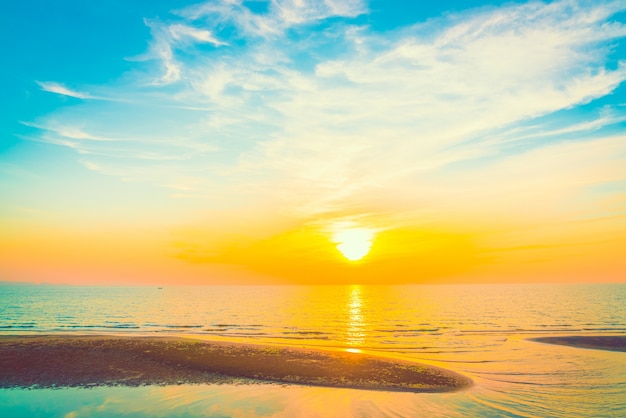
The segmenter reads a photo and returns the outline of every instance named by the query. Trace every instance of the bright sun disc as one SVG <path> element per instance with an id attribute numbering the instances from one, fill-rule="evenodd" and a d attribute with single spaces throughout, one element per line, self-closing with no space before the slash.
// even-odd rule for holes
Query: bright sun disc
<path id="1" fill-rule="evenodd" d="M 354 228 L 350 229 L 344 229 L 336 232 L 333 236 L 333 241 L 337 243 L 336 248 L 342 253 L 344 257 L 351 261 L 356 261 L 361 259 L 369 253 L 372 245 L 373 231 L 361 228 Z"/>

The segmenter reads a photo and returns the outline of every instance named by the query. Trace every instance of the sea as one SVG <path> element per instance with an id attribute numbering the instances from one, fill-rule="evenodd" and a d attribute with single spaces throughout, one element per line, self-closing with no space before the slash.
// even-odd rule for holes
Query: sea
<path id="1" fill-rule="evenodd" d="M 0 389 L 0 417 L 7 417 L 295 417 L 626 417 L 626 353 L 552 345 L 531 341 L 533 337 L 567 335 L 626 335 L 626 284 L 557 284 L 361 286 L 167 286 L 109 287 L 33 285 L 0 285 L 0 335 L 85 334 L 184 336 L 213 340 L 357 351 L 437 365 L 464 374 L 475 382 L 469 389 L 450 393 L 407 393 L 276 384 L 225 384 L 45 389 Z"/>

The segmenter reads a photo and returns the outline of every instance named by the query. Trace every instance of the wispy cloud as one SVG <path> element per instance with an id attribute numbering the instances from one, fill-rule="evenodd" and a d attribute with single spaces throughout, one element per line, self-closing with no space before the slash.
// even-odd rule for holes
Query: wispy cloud
<path id="1" fill-rule="evenodd" d="M 262 14 L 254 13 L 241 1 L 235 0 L 220 0 L 207 2 L 186 8 L 178 12 L 181 16 L 193 20 L 203 19 L 209 24 L 231 24 L 244 36 L 261 37 L 265 38 L 283 35 L 285 31 L 293 27 L 313 24 L 331 17 L 355 17 L 366 12 L 367 8 L 364 0 L 272 0 L 269 4 L 267 13 Z"/>
<path id="2" fill-rule="evenodd" d="M 64 85 L 60 83 L 54 82 L 47 82 L 35 81 L 40 86 L 42 90 L 60 95 L 72 97 L 80 99 L 94 99 L 95 97 L 87 93 L 77 91 L 70 89 Z"/>
<path id="3" fill-rule="evenodd" d="M 206 29 L 201 29 L 185 24 L 179 23 L 167 24 L 157 20 L 153 20 L 145 19 L 145 24 L 150 27 L 153 37 L 151 48 L 149 53 L 138 58 L 141 59 L 156 59 L 161 61 L 164 73 L 152 83 L 156 85 L 164 85 L 176 82 L 181 79 L 181 73 L 183 66 L 176 57 L 176 51 L 192 48 L 197 44 L 209 44 L 215 47 L 220 47 L 228 45 L 227 43 L 219 40 L 214 36 L 212 32 Z"/>
<path id="4" fill-rule="evenodd" d="M 119 131 L 129 132 L 131 146 L 92 141 L 82 150 L 91 154 L 87 167 L 108 174 L 219 197 L 222 201 L 242 201 L 242 196 L 301 218 L 375 216 L 393 212 L 398 221 L 435 218 L 437 213 L 473 213 L 482 210 L 525 216 L 571 214 L 567 202 L 577 199 L 579 212 L 592 213 L 597 203 L 587 195 L 590 186 L 624 178 L 626 142 L 608 131 L 624 122 L 625 110 L 615 99 L 607 100 L 626 81 L 626 64 L 613 60 L 613 47 L 626 36 L 626 26 L 613 16 L 626 10 L 623 1 L 576 1 L 534 2 L 458 13 L 380 34 L 352 19 L 368 11 L 365 1 L 271 0 L 266 11 L 254 12 L 239 0 L 222 0 L 202 3 L 176 12 L 169 20 L 145 20 L 153 35 L 149 51 L 140 59 L 155 59 L 158 65 L 132 74 L 124 83 L 108 87 L 127 103 L 122 109 L 102 103 L 54 115 L 61 128 L 48 128 L 67 139 L 121 138 Z M 90 97 L 55 84 L 40 84 L 46 90 L 75 97 Z M 70 130 L 79 122 L 99 129 Z M 600 97 L 606 100 L 601 106 L 592 105 Z M 537 211 L 520 210 L 528 204 Z M 154 99 L 147 107 L 145 97 Z"/>
<path id="5" fill-rule="evenodd" d="M 199 29 L 184 25 L 180 24 L 172 24 L 168 28 L 173 40 L 184 42 L 186 37 L 198 42 L 210 43 L 215 46 L 223 46 L 228 43 L 220 41 L 213 36 L 211 32 L 207 30 Z"/>
<path id="6" fill-rule="evenodd" d="M 68 139 L 78 140 L 101 141 L 111 141 L 115 139 L 94 135 L 84 131 L 84 130 L 75 126 L 64 125 L 52 122 L 50 123 L 42 124 L 27 122 L 22 122 L 23 125 L 31 127 L 56 134 L 56 136 Z"/>

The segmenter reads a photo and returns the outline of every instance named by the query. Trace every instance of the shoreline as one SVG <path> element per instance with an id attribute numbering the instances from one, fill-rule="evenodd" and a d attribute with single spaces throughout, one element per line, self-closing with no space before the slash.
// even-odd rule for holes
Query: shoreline
<path id="1" fill-rule="evenodd" d="M 588 336 L 570 336 L 560 336 L 538 337 L 528 339 L 531 341 L 548 344 L 566 346 L 576 348 L 592 349 L 599 350 L 621 352 L 626 352 L 626 336 L 617 336 L 613 335 L 609 336 L 604 335 Z"/>
<path id="2" fill-rule="evenodd" d="M 472 380 L 453 371 L 425 364 L 392 359 L 361 353 L 335 352 L 288 346 L 282 347 L 175 337 L 114 336 L 104 335 L 66 335 L 8 336 L 0 336 L 0 388 L 27 388 L 125 386 L 225 383 L 275 383 L 373 390 L 417 392 L 453 392 L 472 386 Z"/>

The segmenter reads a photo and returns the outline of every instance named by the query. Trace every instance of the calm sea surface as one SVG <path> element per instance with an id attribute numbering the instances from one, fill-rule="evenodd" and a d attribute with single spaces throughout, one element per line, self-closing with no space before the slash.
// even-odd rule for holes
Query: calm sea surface
<path id="1" fill-rule="evenodd" d="M 520 417 L 626 417 L 626 353 L 579 349 L 531 342 L 527 338 L 550 335 L 626 335 L 626 284 L 594 285 L 282 286 L 148 287 L 0 286 L 0 334 L 27 334 L 50 333 L 83 334 L 186 335 L 203 338 L 341 349 L 354 349 L 435 364 L 470 376 L 476 384 L 470 389 L 452 394 L 415 394 L 274 385 L 219 385 L 78 389 L 0 390 L 0 417 L 25 416 L 223 416 L 322 417 L 331 416 Z"/>

